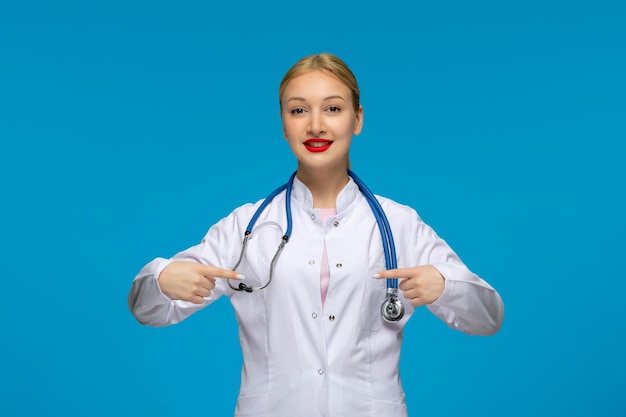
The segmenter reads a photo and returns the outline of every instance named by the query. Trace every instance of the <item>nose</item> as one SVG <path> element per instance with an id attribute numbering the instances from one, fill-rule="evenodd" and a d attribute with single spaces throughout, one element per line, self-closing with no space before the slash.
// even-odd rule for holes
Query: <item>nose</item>
<path id="1" fill-rule="evenodd" d="M 307 133 L 314 137 L 319 137 L 326 132 L 326 128 L 324 122 L 322 114 L 318 111 L 313 111 L 310 113 L 309 122 L 307 128 Z"/>

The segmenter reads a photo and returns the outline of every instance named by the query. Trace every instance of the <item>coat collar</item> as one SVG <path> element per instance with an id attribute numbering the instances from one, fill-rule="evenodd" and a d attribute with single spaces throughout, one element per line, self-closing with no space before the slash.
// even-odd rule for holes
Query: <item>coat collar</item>
<path id="1" fill-rule="evenodd" d="M 349 181 L 339 194 L 337 198 L 336 207 L 338 215 L 349 208 L 357 199 L 361 197 L 361 193 L 357 185 L 351 177 Z M 300 203 L 305 207 L 313 209 L 313 200 L 312 195 L 308 187 L 295 176 L 292 191 L 292 198 Z"/>

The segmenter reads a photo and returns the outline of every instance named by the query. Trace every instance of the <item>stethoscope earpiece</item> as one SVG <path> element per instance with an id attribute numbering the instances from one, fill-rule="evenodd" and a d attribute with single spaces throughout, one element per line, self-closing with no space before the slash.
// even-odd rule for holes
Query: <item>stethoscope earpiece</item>
<path id="1" fill-rule="evenodd" d="M 238 288 L 240 291 L 244 291 L 249 293 L 253 292 L 253 288 L 252 287 L 247 285 L 243 283 L 240 283 L 238 287 Z"/>

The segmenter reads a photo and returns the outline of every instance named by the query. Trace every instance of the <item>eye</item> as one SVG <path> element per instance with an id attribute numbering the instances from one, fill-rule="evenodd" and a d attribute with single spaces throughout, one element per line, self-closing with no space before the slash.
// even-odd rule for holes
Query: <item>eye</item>
<path id="1" fill-rule="evenodd" d="M 304 109 L 300 107 L 298 107 L 293 109 L 292 109 L 288 112 L 293 115 L 299 115 L 303 113 L 304 113 Z"/>
<path id="2" fill-rule="evenodd" d="M 341 108 L 338 106 L 332 105 L 327 108 L 327 111 L 331 113 L 337 113 L 341 111 Z"/>

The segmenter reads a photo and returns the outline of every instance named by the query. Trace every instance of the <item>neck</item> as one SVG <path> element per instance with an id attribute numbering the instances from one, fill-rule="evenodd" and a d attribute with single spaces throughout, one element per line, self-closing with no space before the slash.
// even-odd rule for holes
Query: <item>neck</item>
<path id="1" fill-rule="evenodd" d="M 318 169 L 308 169 L 299 165 L 297 172 L 297 176 L 300 181 L 305 184 L 312 194 L 314 208 L 336 208 L 336 203 L 338 195 L 349 181 L 349 177 L 345 166 L 334 169 L 326 168 L 322 170 Z"/>

